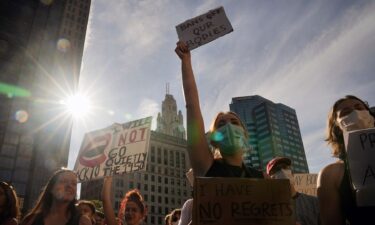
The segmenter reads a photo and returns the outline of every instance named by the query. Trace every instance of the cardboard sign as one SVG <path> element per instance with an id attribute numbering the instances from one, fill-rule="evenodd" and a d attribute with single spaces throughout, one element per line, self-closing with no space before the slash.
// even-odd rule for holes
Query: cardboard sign
<path id="1" fill-rule="evenodd" d="M 367 129 L 354 131 L 347 133 L 344 137 L 347 154 L 349 168 L 352 184 L 356 194 L 357 206 L 375 206 L 375 128 L 370 128 L 372 129 Z"/>
<path id="2" fill-rule="evenodd" d="M 294 178 L 295 184 L 294 186 L 296 190 L 297 191 L 308 195 L 317 196 L 317 174 L 294 174 Z"/>
<path id="3" fill-rule="evenodd" d="M 295 211 L 291 196 L 289 180 L 256 179 L 240 178 L 208 178 L 196 177 L 194 186 L 193 225 L 203 225 L 207 224 L 224 225 L 232 224 L 241 225 L 288 225 L 295 224 Z"/>
<path id="4" fill-rule="evenodd" d="M 233 31 L 232 26 L 227 18 L 223 7 L 219 7 L 208 12 L 204 14 L 188 20 L 176 26 L 176 30 L 178 35 L 179 40 L 185 42 L 189 49 L 191 50 L 214 40 L 224 35 Z"/>
<path id="5" fill-rule="evenodd" d="M 118 175 L 144 170 L 146 170 L 147 154 L 150 138 L 152 117 L 145 118 L 121 124 L 115 124 L 110 127 L 85 134 L 83 142 L 76 161 L 74 169 L 77 173 L 79 182 L 81 182 L 96 179 L 106 176 Z"/>

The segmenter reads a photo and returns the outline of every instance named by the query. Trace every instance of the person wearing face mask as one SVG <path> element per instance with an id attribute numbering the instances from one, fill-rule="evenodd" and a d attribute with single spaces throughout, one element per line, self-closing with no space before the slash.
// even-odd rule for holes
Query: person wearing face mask
<path id="1" fill-rule="evenodd" d="M 359 225 L 375 224 L 372 215 L 375 211 L 375 207 L 357 207 L 355 197 L 350 180 L 350 176 L 347 163 L 346 152 L 344 142 L 344 134 L 351 131 L 370 128 L 374 128 L 374 119 L 375 115 L 371 112 L 367 103 L 352 95 L 349 95 L 336 101 L 329 113 L 328 117 L 326 141 L 331 146 L 333 156 L 339 159 L 334 163 L 330 164 L 321 170 L 318 176 L 317 192 L 321 211 L 321 217 L 323 225 L 340 225 L 347 224 L 354 225 L 361 224 Z"/>
<path id="2" fill-rule="evenodd" d="M 295 185 L 294 177 L 291 168 L 291 159 L 284 157 L 276 157 L 270 161 L 267 165 L 267 174 L 273 179 L 288 179 L 290 183 L 292 197 L 295 203 L 296 217 L 297 225 L 317 225 L 321 224 L 320 220 L 318 200 L 316 197 L 297 192 L 294 185 Z"/>
<path id="3" fill-rule="evenodd" d="M 209 132 L 209 143 L 206 138 L 203 118 L 200 107 L 198 92 L 193 72 L 190 52 L 185 43 L 179 41 L 175 49 L 176 53 L 181 60 L 182 80 L 187 112 L 187 147 L 190 160 L 195 176 L 216 177 L 237 177 L 264 178 L 263 173 L 252 168 L 245 166 L 243 162 L 243 152 L 249 148 L 248 143 L 248 137 L 247 130 L 237 115 L 232 112 L 223 113 L 223 112 L 218 113 L 213 122 Z M 222 158 L 216 159 L 210 149 L 209 144 L 210 144 L 220 152 Z"/>

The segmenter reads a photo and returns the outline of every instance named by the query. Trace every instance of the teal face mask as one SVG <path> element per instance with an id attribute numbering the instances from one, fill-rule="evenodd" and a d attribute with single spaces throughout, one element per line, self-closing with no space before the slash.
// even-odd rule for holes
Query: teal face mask
<path id="1" fill-rule="evenodd" d="M 242 128 L 236 125 L 230 124 L 232 123 L 227 123 L 227 124 L 217 129 L 211 136 L 211 140 L 217 144 L 220 150 L 220 153 L 224 155 L 233 155 L 239 151 L 242 151 L 249 148 L 249 145 L 245 136 L 244 132 Z"/>

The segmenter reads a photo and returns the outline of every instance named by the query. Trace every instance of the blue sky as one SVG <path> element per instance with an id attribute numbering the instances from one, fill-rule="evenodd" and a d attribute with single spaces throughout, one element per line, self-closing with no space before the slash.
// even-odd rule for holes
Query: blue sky
<path id="1" fill-rule="evenodd" d="M 218 0 L 194 1 L 154 0 L 113 0 L 109 1 L 93 0 L 90 15 L 80 78 L 80 91 L 88 94 L 96 108 L 84 119 L 75 121 L 72 136 L 68 167 L 73 167 L 84 133 L 89 131 L 106 127 L 115 122 L 122 123 L 131 120 L 152 115 L 154 118 L 161 109 L 161 103 L 165 96 L 166 83 L 170 83 L 170 92 L 176 99 L 179 108 L 185 116 L 185 110 L 180 71 L 180 61 L 174 53 L 177 37 L 175 25 L 222 5 L 234 29 L 232 33 L 192 51 L 193 65 L 200 96 L 200 101 L 206 128 L 218 111 L 228 111 L 232 97 L 255 95 L 260 95 L 276 103 L 282 103 L 296 109 L 310 172 L 315 173 L 334 160 L 330 155 L 330 151 L 324 142 L 326 120 L 329 109 L 335 100 L 347 94 L 353 94 L 375 105 L 375 12 L 375 1 L 317 0 L 284 0 L 266 1 L 244 0 L 230 1 Z M 154 119 L 153 127 L 157 126 Z"/>

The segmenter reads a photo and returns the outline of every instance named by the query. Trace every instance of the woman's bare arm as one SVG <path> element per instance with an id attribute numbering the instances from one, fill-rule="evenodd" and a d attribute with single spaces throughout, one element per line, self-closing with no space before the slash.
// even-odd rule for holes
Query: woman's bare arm
<path id="1" fill-rule="evenodd" d="M 191 59 L 191 55 L 186 45 L 182 42 L 178 42 L 175 51 L 181 60 L 182 78 L 184 92 L 187 111 L 187 133 L 188 151 L 191 163 L 195 176 L 204 176 L 209 169 L 213 162 L 213 157 L 209 149 L 208 144 L 206 140 L 205 133 L 204 123 L 200 107 L 198 91 L 196 84 L 192 67 Z"/>
<path id="2" fill-rule="evenodd" d="M 104 179 L 102 192 L 102 196 L 103 206 L 105 218 L 107 222 L 108 225 L 117 225 L 116 217 L 112 207 L 111 196 L 112 177 L 105 177 Z"/>

